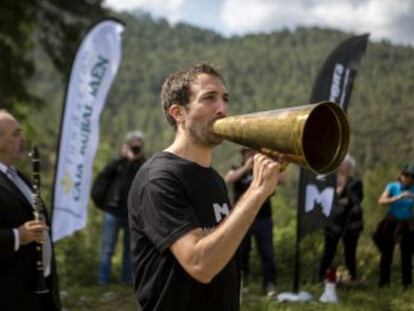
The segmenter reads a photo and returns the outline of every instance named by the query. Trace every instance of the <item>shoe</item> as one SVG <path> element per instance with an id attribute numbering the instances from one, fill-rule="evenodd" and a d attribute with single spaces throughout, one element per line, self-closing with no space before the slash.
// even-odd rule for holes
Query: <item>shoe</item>
<path id="1" fill-rule="evenodd" d="M 276 288 L 273 282 L 269 282 L 269 284 L 268 282 L 265 289 L 266 291 L 266 296 L 268 297 L 272 297 L 276 296 L 277 292 Z"/>

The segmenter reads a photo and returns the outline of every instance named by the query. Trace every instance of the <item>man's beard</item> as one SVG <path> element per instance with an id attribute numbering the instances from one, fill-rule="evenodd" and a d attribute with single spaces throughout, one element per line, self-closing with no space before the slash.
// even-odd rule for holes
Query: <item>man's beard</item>
<path id="1" fill-rule="evenodd" d="M 192 139 L 193 143 L 204 146 L 205 147 L 211 148 L 216 146 L 222 143 L 223 142 L 223 138 L 222 138 L 212 132 L 212 127 L 215 120 L 214 121 L 202 124 L 203 125 L 196 124 L 196 122 L 190 124 L 188 128 L 189 134 Z"/>

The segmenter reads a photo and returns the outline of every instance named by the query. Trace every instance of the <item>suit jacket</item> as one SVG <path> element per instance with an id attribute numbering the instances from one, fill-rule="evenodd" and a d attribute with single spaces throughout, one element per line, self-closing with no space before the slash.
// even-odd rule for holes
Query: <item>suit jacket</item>
<path id="1" fill-rule="evenodd" d="M 17 253 L 14 249 L 14 235 L 12 229 L 17 228 L 27 221 L 34 219 L 33 208 L 21 191 L 15 185 L 4 173 L 0 171 L 0 310 L 5 311 L 21 311 L 26 310 L 35 311 L 60 311 L 61 307 L 58 289 L 58 283 L 54 256 L 52 253 L 52 266 L 51 273 L 46 279 L 46 284 L 51 293 L 45 294 L 34 294 L 36 283 L 36 265 L 37 252 L 35 248 L 36 244 L 32 243 L 25 245 L 21 245 Z M 20 177 L 31 187 L 30 183 L 19 173 Z"/>

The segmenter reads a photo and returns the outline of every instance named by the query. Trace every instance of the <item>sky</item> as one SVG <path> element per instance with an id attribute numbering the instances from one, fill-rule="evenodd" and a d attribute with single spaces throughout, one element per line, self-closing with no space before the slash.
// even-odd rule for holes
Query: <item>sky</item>
<path id="1" fill-rule="evenodd" d="M 162 17 L 166 19 L 172 24 L 183 22 L 199 27 L 213 30 L 225 36 L 250 34 L 255 33 L 267 33 L 284 29 L 294 30 L 298 26 L 306 27 L 317 26 L 337 29 L 358 34 L 370 32 L 372 39 L 376 41 L 384 39 L 393 43 L 414 46 L 414 0 L 105 0 L 105 6 L 117 11 L 129 11 L 138 9 L 149 13 L 156 18 Z"/>

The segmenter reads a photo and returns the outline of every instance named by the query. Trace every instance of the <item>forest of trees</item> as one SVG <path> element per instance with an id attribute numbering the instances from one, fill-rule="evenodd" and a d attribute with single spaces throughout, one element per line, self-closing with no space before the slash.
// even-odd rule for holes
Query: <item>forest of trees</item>
<path id="1" fill-rule="evenodd" d="M 155 20 L 143 13 L 119 16 L 125 23 L 123 59 L 119 73 L 110 92 L 102 120 L 102 132 L 101 147 L 119 145 L 122 135 L 131 128 L 140 128 L 145 131 L 147 138 L 147 150 L 152 152 L 166 146 L 172 137 L 172 131 L 166 124 L 160 109 L 159 95 L 162 82 L 171 71 L 196 62 L 207 61 L 217 65 L 223 72 L 231 95 L 230 112 L 234 114 L 294 106 L 308 103 L 313 82 L 323 61 L 337 44 L 352 34 L 326 29 L 298 29 L 293 32 L 287 30 L 268 34 L 225 38 L 215 33 L 183 24 L 171 26 L 164 20 Z M 354 88 L 349 110 L 352 137 L 350 150 L 357 158 L 363 169 L 376 167 L 409 160 L 413 153 L 414 144 L 410 142 L 408 133 L 412 132 L 414 126 L 412 105 L 414 66 L 413 48 L 392 45 L 387 42 L 376 43 L 370 42 L 366 54 L 363 58 Z M 43 110 L 55 113 L 52 129 L 57 129 L 64 95 L 64 80 L 59 78 L 42 50 L 38 48 L 36 52 L 37 70 L 31 85 L 34 94 L 46 102 Z M 227 167 L 226 160 L 235 148 L 227 147 L 217 155 L 220 166 Z M 52 130 L 49 134 L 56 138 L 57 132 Z M 47 139 L 52 145 L 57 139 Z M 37 134 L 42 133 L 42 129 L 38 129 Z"/>
<path id="2" fill-rule="evenodd" d="M 101 121 L 101 138 L 94 169 L 98 171 L 119 150 L 126 132 L 132 129 L 142 129 L 146 134 L 145 148 L 148 155 L 164 148 L 172 141 L 173 129 L 168 126 L 161 110 L 159 96 L 162 83 L 169 73 L 184 66 L 203 61 L 217 65 L 223 73 L 231 96 L 229 108 L 231 114 L 253 112 L 300 105 L 308 103 L 314 80 L 323 61 L 339 43 L 353 34 L 328 29 L 314 28 L 299 28 L 294 31 L 284 30 L 267 34 L 226 37 L 185 24 L 169 25 L 166 20 L 160 19 L 155 20 L 145 13 L 137 12 L 116 16 L 127 24 L 123 37 L 123 60 L 117 77 L 111 89 Z M 403 162 L 414 161 L 414 113 L 413 106 L 414 84 L 414 48 L 406 46 L 396 46 L 388 42 L 369 42 L 366 54 L 363 58 L 356 78 L 348 112 L 351 129 L 350 152 L 356 157 L 358 174 L 363 178 L 366 188 L 364 207 L 366 218 L 366 237 L 364 243 L 369 243 L 369 232 L 384 213 L 375 204 L 385 183 L 396 176 L 398 168 Z M 68 61 L 59 62 L 50 57 L 50 45 L 46 45 L 40 40 L 35 40 L 27 58 L 34 64 L 34 70 L 27 82 L 29 94 L 43 103 L 28 100 L 19 110 L 19 100 L 12 109 L 25 117 L 23 125 L 28 134 L 29 143 L 36 143 L 40 146 L 46 197 L 50 196 L 59 126 L 64 97 L 66 78 L 69 70 Z M 72 279 L 86 283 L 95 281 L 97 250 L 96 238 L 99 234 L 100 213 L 91 204 L 89 224 L 87 229 L 57 244 L 57 250 L 63 284 L 69 284 Z M 285 267 L 287 275 L 290 271 L 293 244 L 298 171 L 294 165 L 288 168 L 289 179 L 276 200 L 277 210 L 275 214 L 277 233 L 278 253 L 282 256 L 279 267 Z M 240 161 L 238 151 L 240 147 L 229 143 L 225 143 L 215 151 L 214 166 L 223 174 L 230 166 Z M 316 264 L 320 245 L 311 241 L 304 248 L 304 257 Z M 375 251 L 372 245 L 364 250 L 362 266 Z M 84 265 L 73 267 L 82 253 Z M 309 264 L 308 276 L 316 268 Z"/>

